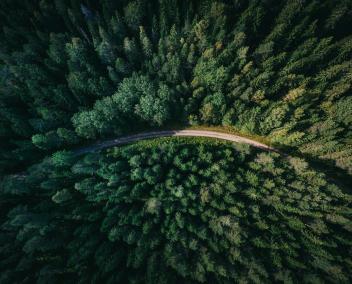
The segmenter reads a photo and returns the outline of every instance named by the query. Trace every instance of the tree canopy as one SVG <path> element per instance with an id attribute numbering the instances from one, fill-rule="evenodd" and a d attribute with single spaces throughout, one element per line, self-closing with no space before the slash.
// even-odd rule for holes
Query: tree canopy
<path id="1" fill-rule="evenodd" d="M 0 0 L 0 283 L 274 283 L 351 283 L 351 241 L 352 109 L 351 89 L 352 69 L 352 1 L 348 0 L 248 0 L 119 0 Z M 107 151 L 93 152 L 82 157 L 76 151 L 89 144 L 142 131 L 190 126 L 222 128 L 263 141 L 287 154 L 281 156 L 248 148 L 200 140 L 160 140 Z"/>
<path id="2" fill-rule="evenodd" d="M 18 197 L 4 222 L 0 240 L 1 256 L 1 282 L 12 283 L 25 279 L 30 282 L 70 283 L 95 281 L 112 283 L 229 283 L 244 281 L 259 283 L 286 282 L 329 282 L 348 283 L 351 279 L 351 195 L 344 193 L 338 185 L 329 181 L 325 175 L 312 169 L 308 163 L 298 158 L 283 159 L 277 154 L 205 139 L 169 138 L 116 148 L 104 153 L 90 153 L 83 157 L 73 157 L 67 152 L 58 153 L 50 159 L 31 168 L 26 177 L 14 176 L 5 180 L 2 185 L 6 190 L 0 199 Z M 18 185 L 24 190 L 18 192 Z"/>

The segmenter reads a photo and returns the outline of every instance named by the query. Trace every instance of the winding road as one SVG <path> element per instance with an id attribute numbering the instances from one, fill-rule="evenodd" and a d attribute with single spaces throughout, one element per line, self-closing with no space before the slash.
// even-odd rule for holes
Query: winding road
<path id="1" fill-rule="evenodd" d="M 237 135 L 219 132 L 214 131 L 198 130 L 167 130 L 165 131 L 161 131 L 145 132 L 133 135 L 124 136 L 114 139 L 96 143 L 89 146 L 83 147 L 76 150 L 73 152 L 77 155 L 83 154 L 100 150 L 111 147 L 130 143 L 142 140 L 163 137 L 181 136 L 186 137 L 206 137 L 224 140 L 238 143 L 242 143 L 250 145 L 254 147 L 269 151 L 281 153 L 278 150 L 262 143 L 246 138 Z"/>

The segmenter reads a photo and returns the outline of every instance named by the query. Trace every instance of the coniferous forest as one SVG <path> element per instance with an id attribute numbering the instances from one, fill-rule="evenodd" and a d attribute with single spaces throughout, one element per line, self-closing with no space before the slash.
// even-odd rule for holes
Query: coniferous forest
<path id="1" fill-rule="evenodd" d="M 310 283 L 352 283 L 352 0 L 100 0 L 0 0 L 0 283 Z M 81 147 L 116 137 L 147 131 L 188 127 L 230 129 L 241 136 L 261 139 L 278 151 L 270 152 L 247 145 L 204 138 L 174 137 L 154 139 L 77 155 Z"/>

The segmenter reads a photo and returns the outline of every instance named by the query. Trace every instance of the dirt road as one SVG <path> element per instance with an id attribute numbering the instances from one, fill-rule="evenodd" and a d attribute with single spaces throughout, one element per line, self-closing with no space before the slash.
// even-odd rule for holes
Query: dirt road
<path id="1" fill-rule="evenodd" d="M 254 147 L 269 151 L 279 152 L 279 151 L 271 147 L 251 139 L 245 138 L 237 135 L 219 132 L 214 131 L 196 130 L 169 130 L 165 131 L 160 131 L 146 132 L 133 135 L 126 136 L 122 136 L 118 138 L 101 142 L 85 147 L 79 148 L 73 152 L 78 155 L 103 149 L 119 145 L 127 144 L 141 140 L 156 138 L 161 137 L 181 136 L 188 137 L 206 137 L 224 140 L 239 143 L 243 143 L 248 144 Z"/>

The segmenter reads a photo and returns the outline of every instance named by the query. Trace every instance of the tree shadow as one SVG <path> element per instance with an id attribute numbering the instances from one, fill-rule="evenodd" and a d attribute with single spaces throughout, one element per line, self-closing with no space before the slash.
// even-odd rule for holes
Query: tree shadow
<path id="1" fill-rule="evenodd" d="M 342 188 L 345 192 L 350 194 L 352 190 L 352 177 L 350 173 L 346 170 L 336 166 L 335 161 L 331 159 L 322 159 L 311 154 L 306 153 L 302 153 L 297 147 L 293 147 L 278 145 L 273 146 L 276 147 L 286 155 L 297 157 L 303 159 L 308 162 L 311 167 L 316 170 L 325 174 L 327 181 L 334 183 Z"/>

